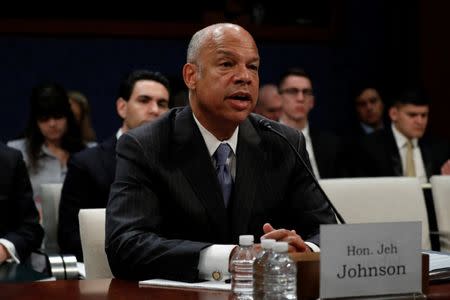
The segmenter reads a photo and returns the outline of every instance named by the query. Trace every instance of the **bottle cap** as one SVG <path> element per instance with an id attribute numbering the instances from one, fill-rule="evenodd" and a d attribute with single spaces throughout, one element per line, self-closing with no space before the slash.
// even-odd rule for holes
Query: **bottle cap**
<path id="1" fill-rule="evenodd" d="M 239 238 L 239 244 L 242 246 L 248 246 L 253 245 L 254 239 L 253 235 L 240 235 Z"/>
<path id="2" fill-rule="evenodd" d="M 273 239 L 261 239 L 261 245 L 263 249 L 272 249 L 274 244 L 276 241 Z"/>
<path id="3" fill-rule="evenodd" d="M 288 243 L 286 242 L 276 242 L 273 246 L 273 250 L 276 252 L 287 252 L 288 250 Z"/>

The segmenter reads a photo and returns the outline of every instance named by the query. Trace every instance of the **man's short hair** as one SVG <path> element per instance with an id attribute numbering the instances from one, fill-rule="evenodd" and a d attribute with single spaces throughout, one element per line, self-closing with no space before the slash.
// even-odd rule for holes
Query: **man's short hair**
<path id="1" fill-rule="evenodd" d="M 426 92 L 423 88 L 422 88 L 409 87 L 404 89 L 397 93 L 397 95 L 392 98 L 392 106 L 396 106 L 410 104 L 418 106 L 425 106 L 429 105 L 429 98 Z"/>
<path id="2" fill-rule="evenodd" d="M 283 72 L 279 78 L 278 83 L 278 88 L 279 90 L 284 81 L 288 76 L 295 76 L 304 77 L 308 79 L 311 83 L 312 85 L 312 80 L 310 76 L 304 69 L 295 67 L 296 68 L 290 68 Z"/>
<path id="3" fill-rule="evenodd" d="M 359 97 L 364 91 L 368 89 L 372 89 L 376 91 L 380 97 L 383 103 L 384 97 L 387 93 L 387 92 L 384 86 L 379 83 L 375 81 L 365 81 L 363 82 L 359 82 L 353 85 L 350 90 L 350 98 L 353 104 L 357 104 L 356 103 Z"/>
<path id="4" fill-rule="evenodd" d="M 168 90 L 170 95 L 170 88 L 168 79 L 163 75 L 159 72 L 150 71 L 146 70 L 135 70 L 126 75 L 121 82 L 119 89 L 118 96 L 126 101 L 128 101 L 132 93 L 134 86 L 137 81 L 144 80 L 149 80 L 154 81 L 160 83 Z"/>

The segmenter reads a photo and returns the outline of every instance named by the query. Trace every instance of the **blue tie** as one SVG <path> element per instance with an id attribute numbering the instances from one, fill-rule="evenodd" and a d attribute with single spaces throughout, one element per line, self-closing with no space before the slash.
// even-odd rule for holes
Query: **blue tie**
<path id="1" fill-rule="evenodd" d="M 221 187 L 225 206 L 227 208 L 229 201 L 232 189 L 232 183 L 233 185 L 231 174 L 228 166 L 226 162 L 231 150 L 230 146 L 226 143 L 221 143 L 213 155 L 216 161 L 216 171 L 219 183 Z"/>

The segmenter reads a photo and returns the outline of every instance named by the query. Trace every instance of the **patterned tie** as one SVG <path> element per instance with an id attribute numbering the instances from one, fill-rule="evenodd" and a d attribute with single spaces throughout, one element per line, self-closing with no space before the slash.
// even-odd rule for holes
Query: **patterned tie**
<path id="1" fill-rule="evenodd" d="M 213 156 L 216 162 L 216 171 L 219 183 L 221 187 L 225 206 L 226 207 L 228 206 L 233 184 L 231 174 L 228 166 L 226 162 L 231 150 L 230 146 L 226 143 L 221 143 L 217 149 Z"/>
<path id="2" fill-rule="evenodd" d="M 406 143 L 406 149 L 407 147 L 406 156 L 406 163 L 405 174 L 406 176 L 415 177 L 416 175 L 414 159 L 413 152 L 413 144 L 411 140 L 408 140 Z"/>

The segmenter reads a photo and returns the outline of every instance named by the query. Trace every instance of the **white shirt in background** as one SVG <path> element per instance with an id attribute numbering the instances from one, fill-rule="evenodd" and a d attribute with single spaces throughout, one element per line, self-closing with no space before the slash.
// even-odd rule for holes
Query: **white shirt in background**
<path id="1" fill-rule="evenodd" d="M 413 147 L 413 156 L 416 176 L 422 184 L 427 182 L 427 177 L 422 157 L 420 148 L 418 144 L 418 138 L 411 140 Z M 403 175 L 406 171 L 406 160 L 407 146 L 408 138 L 404 135 L 396 128 L 394 124 L 391 124 L 393 133 L 400 155 L 402 166 Z"/>

